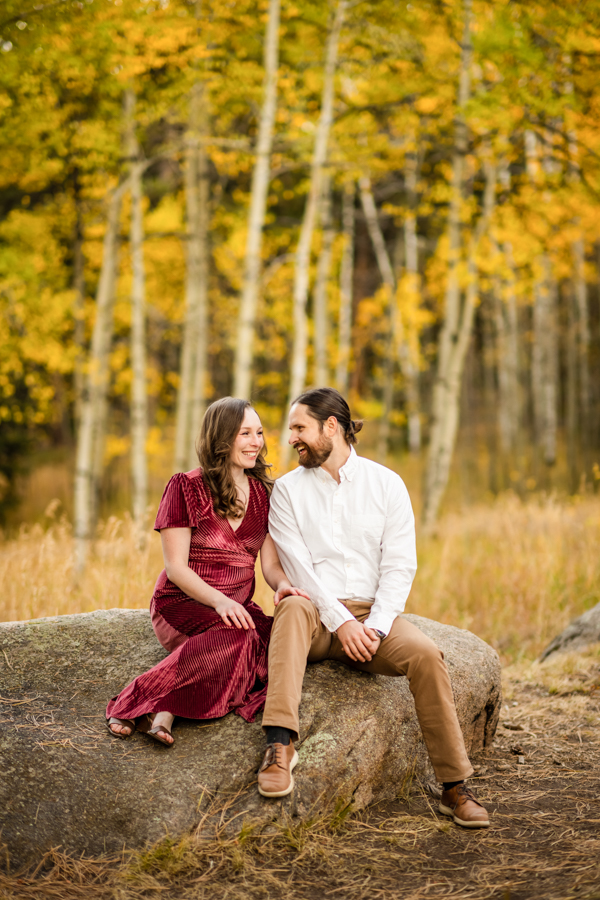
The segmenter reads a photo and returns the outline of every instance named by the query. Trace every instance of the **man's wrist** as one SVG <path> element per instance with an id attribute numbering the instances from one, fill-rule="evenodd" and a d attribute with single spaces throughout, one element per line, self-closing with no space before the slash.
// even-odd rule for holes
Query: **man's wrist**
<path id="1" fill-rule="evenodd" d="M 372 631 L 374 631 L 381 641 L 386 637 L 387 637 L 386 633 L 377 628 L 373 628 Z"/>

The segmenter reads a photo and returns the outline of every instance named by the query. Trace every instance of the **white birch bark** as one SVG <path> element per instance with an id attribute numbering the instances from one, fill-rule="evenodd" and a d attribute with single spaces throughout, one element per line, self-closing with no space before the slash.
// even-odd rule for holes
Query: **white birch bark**
<path id="1" fill-rule="evenodd" d="M 76 431 L 79 427 L 84 387 L 84 353 L 85 331 L 84 306 L 85 302 L 85 274 L 83 250 L 83 222 L 77 184 L 75 190 L 76 219 L 73 252 L 73 287 L 75 295 L 74 304 L 74 327 L 75 361 L 74 367 L 75 421 Z"/>
<path id="2" fill-rule="evenodd" d="M 208 342 L 208 289 L 209 259 L 208 240 L 210 209 L 210 198 L 208 160 L 204 141 L 199 141 L 197 151 L 198 193 L 197 222 L 195 232 L 189 243 L 193 245 L 192 253 L 195 257 L 195 265 L 197 272 L 196 294 L 197 298 L 197 324 L 194 360 L 194 373 L 190 407 L 187 467 L 190 471 L 198 465 L 196 442 L 206 405 L 207 382 Z M 201 126 L 203 134 L 206 133 L 206 111 L 203 103 L 201 110 Z"/>
<path id="3" fill-rule="evenodd" d="M 541 449 L 544 462 L 548 466 L 554 465 L 556 457 L 558 418 L 558 339 L 557 322 L 558 288 L 548 253 L 542 252 L 537 261 L 539 275 L 534 283 L 533 294 L 531 370 L 531 384 L 534 418 L 534 441 Z M 534 132 L 526 130 L 525 137 L 526 167 L 530 180 L 534 183 L 539 179 L 541 170 L 548 175 L 555 174 L 555 162 L 546 148 L 540 165 L 537 139 Z"/>
<path id="4" fill-rule="evenodd" d="M 439 405 L 444 399 L 446 405 L 442 408 L 437 404 L 434 409 L 436 416 L 430 444 L 436 451 L 436 468 L 433 473 L 428 467 L 426 486 L 427 490 L 423 520 L 425 532 L 430 532 L 434 524 L 448 480 L 459 422 L 461 384 L 466 356 L 471 336 L 478 293 L 477 251 L 482 237 L 489 223 L 489 218 L 482 214 L 469 241 L 467 253 L 468 282 L 458 324 L 455 342 L 448 356 L 443 386 L 436 381 L 437 394 L 433 398 Z M 491 166 L 486 185 L 487 203 L 493 204 L 493 195 L 495 191 L 495 170 Z"/>
<path id="5" fill-rule="evenodd" d="M 578 449 L 577 445 L 578 431 L 578 414 L 579 410 L 578 397 L 578 374 L 577 355 L 578 345 L 576 304 L 577 300 L 570 285 L 567 285 L 564 298 L 567 308 L 567 326 L 565 338 L 566 374 L 565 406 L 567 457 L 571 493 L 576 493 L 579 485 Z"/>
<path id="6" fill-rule="evenodd" d="M 545 378 L 543 393 L 544 411 L 544 426 L 542 438 L 542 444 L 544 455 L 544 461 L 548 467 L 555 464 L 557 451 L 558 411 L 558 377 L 559 373 L 558 352 L 558 286 L 552 270 L 549 259 L 545 255 L 546 277 L 547 317 L 547 328 L 544 336 Z"/>
<path id="7" fill-rule="evenodd" d="M 547 288 L 543 281 L 539 279 L 534 283 L 533 292 L 531 366 L 531 382 L 535 443 L 539 445 L 542 441 L 544 426 L 544 372 L 545 366 L 544 343 L 544 331 L 546 327 L 547 315 L 547 304 L 546 300 Z"/>
<path id="8" fill-rule="evenodd" d="M 591 338 L 590 334 L 588 289 L 585 274 L 585 251 L 583 239 L 579 237 L 573 244 L 574 268 L 574 285 L 577 314 L 577 333 L 578 341 L 577 354 L 579 365 L 580 436 L 585 459 L 587 465 L 587 453 L 591 442 L 590 425 L 591 403 L 590 366 L 589 362 Z"/>
<path id="9" fill-rule="evenodd" d="M 418 262 L 417 217 L 416 218 L 417 198 L 418 162 L 416 153 L 408 153 L 405 162 L 405 180 L 407 199 L 407 208 L 404 224 L 404 242 L 405 270 L 407 278 L 407 288 L 416 299 L 420 296 L 420 289 Z M 411 377 L 406 386 L 407 392 L 407 408 L 408 442 L 409 451 L 414 454 L 419 453 L 421 448 L 421 429 L 419 383 L 419 375 L 417 365 L 413 362 Z"/>
<path id="10" fill-rule="evenodd" d="M 361 203 L 371 241 L 375 254 L 379 270 L 387 295 L 387 323 L 383 372 L 383 393 L 382 413 L 379 430 L 377 453 L 378 459 L 383 463 L 386 459 L 389 439 L 390 419 L 393 403 L 395 366 L 397 346 L 403 343 L 403 335 L 397 332 L 402 329 L 402 323 L 396 308 L 396 279 L 381 228 L 369 177 L 363 176 L 359 181 Z"/>
<path id="11" fill-rule="evenodd" d="M 197 81 L 190 93 L 189 120 L 185 143 L 185 169 L 184 178 L 186 213 L 186 301 L 180 367 L 180 380 L 177 403 L 174 467 L 176 471 L 183 471 L 197 464 L 193 448 L 195 440 L 195 421 L 200 413 L 201 419 L 204 396 L 204 373 L 206 368 L 207 280 L 208 258 L 207 242 L 208 188 L 207 162 L 202 140 L 205 123 L 202 85 Z"/>
<path id="12" fill-rule="evenodd" d="M 130 411 L 131 431 L 132 512 L 138 546 L 143 546 L 145 535 L 144 527 L 148 501 L 148 473 L 146 447 L 148 427 L 148 407 L 146 369 L 146 348 L 145 275 L 143 243 L 144 238 L 143 219 L 143 192 L 142 175 L 144 164 L 140 157 L 140 149 L 135 130 L 135 95 L 133 90 L 127 90 L 125 100 L 125 111 L 127 122 L 126 150 L 129 162 L 129 175 L 131 191 L 130 246 L 132 272 L 131 295 L 131 332 L 130 339 L 132 378 Z"/>
<path id="13" fill-rule="evenodd" d="M 465 0 L 463 39 L 461 46 L 461 58 L 452 170 L 452 190 L 449 217 L 449 265 L 445 301 L 444 318 L 439 338 L 438 365 L 433 391 L 431 432 L 426 473 L 423 521 L 425 531 L 432 531 L 448 480 L 458 426 L 461 381 L 465 357 L 471 334 L 477 293 L 477 252 L 479 243 L 488 225 L 495 196 L 495 167 L 487 163 L 484 209 L 470 239 L 467 254 L 468 282 L 463 303 L 457 274 L 461 248 L 461 207 L 464 197 L 464 162 L 468 147 L 468 132 L 463 110 L 470 97 L 471 33 L 472 0 Z"/>
<path id="14" fill-rule="evenodd" d="M 251 375 L 256 312 L 260 280 L 262 239 L 267 203 L 271 156 L 276 109 L 277 75 L 279 51 L 280 0 L 270 0 L 264 51 L 264 79 L 263 98 L 256 149 L 256 159 L 253 172 L 243 283 L 239 315 L 234 374 L 234 397 L 249 398 L 251 391 Z"/>
<path id="15" fill-rule="evenodd" d="M 96 315 L 92 335 L 88 366 L 84 381 L 84 388 L 81 406 L 81 417 L 77 440 L 74 498 L 74 571 L 76 576 L 81 575 L 84 570 L 94 523 L 92 517 L 94 486 L 94 458 L 97 445 L 102 407 L 106 402 L 109 374 L 109 358 L 113 324 L 113 310 L 116 260 L 121 202 L 128 185 L 126 180 L 108 197 L 108 209 L 106 229 L 104 237 L 102 263 L 96 297 Z"/>
<path id="16" fill-rule="evenodd" d="M 572 244 L 573 261 L 574 265 L 573 280 L 575 309 L 570 310 L 575 317 L 572 326 L 573 351 L 578 361 L 578 373 L 579 391 L 575 393 L 575 401 L 579 409 L 579 436 L 583 453 L 584 471 L 589 463 L 588 454 L 591 443 L 590 419 L 591 407 L 590 367 L 589 363 L 590 347 L 589 306 L 587 284 L 585 274 L 585 248 L 582 231 Z M 578 187 L 581 181 L 578 146 L 575 132 L 569 132 L 570 181 Z M 573 83 L 569 80 L 565 86 L 565 92 L 571 95 L 575 92 Z M 564 60 L 570 71 L 572 62 L 570 55 L 567 55 Z M 576 217 L 575 224 L 580 228 L 580 220 Z"/>
<path id="17" fill-rule="evenodd" d="M 342 226 L 344 241 L 340 270 L 340 302 L 338 324 L 338 355 L 335 380 L 337 389 L 343 394 L 347 393 L 348 387 L 351 341 L 353 295 L 354 254 L 355 210 L 355 197 L 356 189 L 353 181 L 348 181 L 344 187 L 342 202 Z"/>
<path id="18" fill-rule="evenodd" d="M 328 143 L 333 117 L 335 71 L 337 64 L 339 40 L 347 6 L 347 0 L 338 0 L 334 18 L 327 42 L 320 116 L 317 127 L 311 167 L 310 184 L 296 253 L 293 295 L 293 340 L 288 407 L 304 388 L 306 379 L 308 334 L 306 311 L 309 283 L 310 254 L 313 234 L 317 219 L 318 203 L 322 190 L 323 168 L 326 160 Z M 286 410 L 280 439 L 282 467 L 285 468 L 289 457 L 287 414 Z"/>
<path id="19" fill-rule="evenodd" d="M 414 410 L 416 381 L 416 371 L 411 356 L 410 348 L 407 342 L 401 314 L 397 300 L 397 282 L 381 228 L 375 203 L 371 188 L 370 179 L 363 177 L 359 182 L 362 205 L 369 233 L 374 249 L 380 273 L 388 294 L 388 327 L 384 365 L 383 409 L 378 442 L 378 456 L 381 461 L 385 461 L 388 449 L 390 416 L 393 407 L 395 363 L 397 358 L 404 382 L 409 416 L 418 415 L 418 408 Z"/>
<path id="20" fill-rule="evenodd" d="M 320 218 L 322 230 L 322 244 L 318 262 L 314 296 L 314 340 L 315 362 L 315 383 L 319 386 L 327 386 L 329 378 L 328 351 L 329 326 L 328 303 L 328 286 L 331 267 L 334 232 L 332 213 L 331 180 L 328 174 L 324 174 Z"/>
<path id="21" fill-rule="evenodd" d="M 521 415 L 521 406 L 519 370 L 518 315 L 513 256 L 510 241 L 503 244 L 503 255 L 509 275 L 501 285 L 501 290 L 497 293 L 494 313 L 497 342 L 497 357 L 499 392 L 498 415 L 498 426 L 501 449 L 504 457 L 510 457 L 516 451 Z"/>

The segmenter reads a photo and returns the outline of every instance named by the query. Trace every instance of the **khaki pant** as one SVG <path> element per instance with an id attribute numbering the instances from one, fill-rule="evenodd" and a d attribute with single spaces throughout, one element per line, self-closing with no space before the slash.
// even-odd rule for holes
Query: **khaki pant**
<path id="1" fill-rule="evenodd" d="M 283 598 L 276 608 L 269 649 L 269 666 L 267 698 L 262 722 L 263 726 L 278 726 L 290 729 L 297 741 L 299 725 L 298 712 L 306 663 L 329 659 L 343 662 L 359 670 L 390 676 L 407 675 L 421 729 L 436 776 L 440 782 L 458 781 L 467 778 L 473 771 L 467 756 L 456 712 L 450 680 L 442 653 L 433 642 L 403 617 L 397 617 L 389 633 L 370 662 L 353 662 L 345 653 L 337 636 L 325 628 L 313 603 L 299 596 Z M 342 601 L 358 621 L 364 621 L 370 613 L 371 605 L 368 601 Z"/>

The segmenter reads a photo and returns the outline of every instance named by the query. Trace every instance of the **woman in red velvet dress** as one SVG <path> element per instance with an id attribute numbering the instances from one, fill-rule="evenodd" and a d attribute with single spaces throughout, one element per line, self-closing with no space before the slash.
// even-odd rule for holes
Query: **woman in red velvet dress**
<path id="1" fill-rule="evenodd" d="M 272 540 L 267 532 L 269 500 L 272 483 L 264 457 L 265 446 L 260 419 L 249 402 L 228 397 L 213 403 L 205 414 L 198 443 L 200 468 L 173 476 L 164 491 L 154 528 L 161 534 L 165 568 L 157 580 L 150 607 L 153 627 L 160 643 L 170 652 L 164 660 L 137 678 L 109 702 L 106 714 L 109 731 L 120 739 L 130 736 L 136 728 L 169 747 L 173 742 L 171 731 L 174 716 L 195 719 L 217 718 L 234 711 L 250 722 L 265 703 L 267 676 L 267 651 L 272 621 L 252 600 L 255 585 L 254 566 L 260 549 L 262 570 L 268 584 L 276 591 L 276 598 L 304 592 L 291 586 L 282 569 Z"/>

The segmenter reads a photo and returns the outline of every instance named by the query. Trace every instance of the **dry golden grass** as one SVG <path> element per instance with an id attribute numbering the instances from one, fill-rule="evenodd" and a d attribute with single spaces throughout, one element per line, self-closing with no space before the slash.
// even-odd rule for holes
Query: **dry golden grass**
<path id="1" fill-rule="evenodd" d="M 552 499 L 523 502 L 509 495 L 487 506 L 477 506 L 443 517 L 435 537 L 419 540 L 419 570 L 406 610 L 474 631 L 498 649 L 505 661 L 534 657 L 573 618 L 600 600 L 600 500 L 593 497 L 560 503 Z M 137 550 L 130 518 L 111 517 L 100 526 L 87 571 L 78 585 L 74 583 L 72 567 L 72 528 L 64 517 L 56 519 L 56 503 L 48 507 L 45 523 L 22 527 L 17 536 L 0 542 L 0 622 L 108 608 L 147 608 L 155 580 L 163 567 L 159 535 L 150 531 L 145 550 Z M 271 591 L 257 572 L 257 600 L 267 612 L 272 612 Z"/>
<path id="2" fill-rule="evenodd" d="M 72 543 L 72 527 L 65 517 L 55 521 L 55 504 L 49 504 L 45 524 L 23 525 L 17 537 L 0 542 L 0 621 L 9 621 L 90 611 L 107 608 L 147 608 L 154 583 L 163 565 L 158 536 L 150 537 L 145 550 L 136 549 L 131 519 L 112 517 L 100 526 L 85 575 L 77 584 L 73 576 Z"/>
<path id="3" fill-rule="evenodd" d="M 420 569 L 408 604 L 410 611 L 473 631 L 498 649 L 505 661 L 537 656 L 546 645 L 569 621 L 600 601 L 600 500 L 592 496 L 563 502 L 552 499 L 533 498 L 526 503 L 509 494 L 490 505 L 477 506 L 444 517 L 439 525 L 437 537 L 419 542 Z"/>

